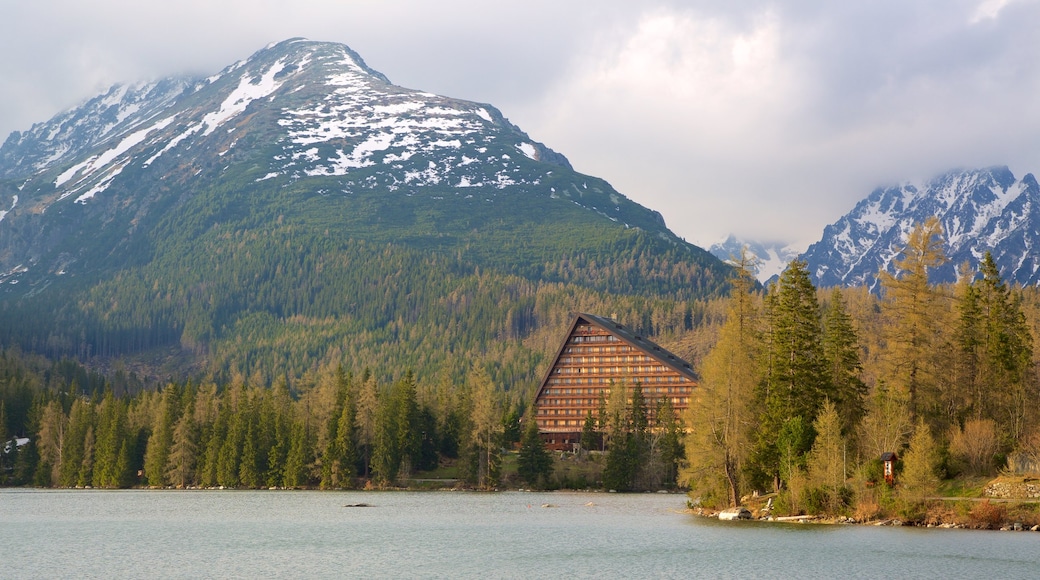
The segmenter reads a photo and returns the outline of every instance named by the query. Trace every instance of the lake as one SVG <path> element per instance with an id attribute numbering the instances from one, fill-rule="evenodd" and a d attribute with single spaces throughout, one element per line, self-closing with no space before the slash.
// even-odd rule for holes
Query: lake
<path id="1" fill-rule="evenodd" d="M 297 578 L 301 577 L 432 578 L 688 578 L 981 577 L 1040 578 L 1040 533 L 725 522 L 684 514 L 685 496 L 665 494 L 406 492 L 67 490 L 0 489 L 0 577 L 5 578 Z M 371 507 L 344 507 L 361 502 Z"/>

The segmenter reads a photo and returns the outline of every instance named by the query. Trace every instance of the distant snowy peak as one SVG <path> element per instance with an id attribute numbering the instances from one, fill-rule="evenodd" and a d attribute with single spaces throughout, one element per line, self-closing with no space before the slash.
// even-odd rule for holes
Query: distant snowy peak
<path id="1" fill-rule="evenodd" d="M 790 245 L 780 242 L 767 243 L 743 240 L 731 235 L 725 241 L 712 245 L 709 252 L 725 262 L 730 262 L 732 258 L 740 256 L 741 250 L 746 248 L 749 253 L 757 262 L 756 277 L 760 282 L 765 283 L 782 273 L 791 261 L 798 257 L 799 251 Z"/>
<path id="2" fill-rule="evenodd" d="M 992 252 L 1006 279 L 1025 284 L 1038 284 L 1040 276 L 1040 187 L 1031 173 L 1018 180 L 1006 166 L 985 169 L 952 171 L 924 183 L 908 183 L 898 186 L 876 189 L 849 213 L 825 229 L 821 240 L 810 246 L 803 257 L 820 286 L 863 285 L 875 287 L 879 270 L 890 270 L 914 225 L 934 216 L 939 218 L 946 244 L 947 264 L 933 273 L 933 281 L 955 281 L 957 267 L 965 261 L 975 266 L 986 251 Z"/>

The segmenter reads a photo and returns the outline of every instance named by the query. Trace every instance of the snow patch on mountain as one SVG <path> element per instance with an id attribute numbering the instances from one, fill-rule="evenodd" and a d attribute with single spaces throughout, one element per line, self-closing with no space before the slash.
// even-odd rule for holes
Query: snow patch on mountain
<path id="1" fill-rule="evenodd" d="M 0 222 L 2 222 L 4 218 L 9 212 L 14 210 L 17 205 L 18 201 L 18 196 L 14 194 L 10 208 L 7 210 L 0 210 Z"/>
<path id="2" fill-rule="evenodd" d="M 275 76 L 285 68 L 285 60 L 279 60 L 264 73 L 255 84 L 252 78 L 243 77 L 239 85 L 222 103 L 219 110 L 208 114 L 202 118 L 202 123 L 206 127 L 201 136 L 207 136 L 226 122 L 243 112 L 251 102 L 268 96 L 275 92 L 283 83 L 275 81 Z"/>

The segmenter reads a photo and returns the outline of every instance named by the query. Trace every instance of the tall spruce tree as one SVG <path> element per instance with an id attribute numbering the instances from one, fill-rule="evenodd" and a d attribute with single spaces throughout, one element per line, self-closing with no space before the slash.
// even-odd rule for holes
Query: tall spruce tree
<path id="1" fill-rule="evenodd" d="M 176 385 L 170 384 L 164 388 L 157 407 L 154 412 L 151 424 L 151 432 L 146 446 L 144 462 L 144 472 L 149 484 L 153 486 L 163 486 L 167 485 L 166 469 L 173 437 L 173 428 L 177 413 L 176 407 L 179 397 Z"/>
<path id="2" fill-rule="evenodd" d="M 403 467 L 410 470 L 410 463 L 419 453 L 421 446 L 421 435 L 416 428 L 418 415 L 414 377 L 409 370 L 405 376 L 393 384 L 378 418 L 372 456 L 372 469 L 379 482 L 384 486 L 395 482 Z"/>
<path id="3" fill-rule="evenodd" d="M 867 387 L 860 377 L 862 370 L 859 339 L 851 318 L 847 311 L 845 301 L 840 289 L 833 288 L 823 319 L 823 334 L 822 338 L 823 352 L 828 369 L 831 388 L 830 395 L 841 421 L 842 433 L 851 434 L 862 418 L 865 410 L 865 399 L 867 392 Z"/>
<path id="4" fill-rule="evenodd" d="M 801 439 L 781 450 L 777 437 L 786 427 L 807 434 L 824 400 L 831 395 L 832 387 L 823 348 L 820 308 L 805 262 L 795 260 L 791 263 L 766 297 L 766 323 L 763 378 L 756 391 L 755 401 L 761 412 L 758 423 L 753 427 L 754 449 L 748 471 L 756 487 L 765 487 L 770 478 L 775 488 L 782 483 L 782 466 L 804 462 L 802 456 L 810 447 Z M 799 457 L 790 457 L 790 453 L 798 453 Z"/>

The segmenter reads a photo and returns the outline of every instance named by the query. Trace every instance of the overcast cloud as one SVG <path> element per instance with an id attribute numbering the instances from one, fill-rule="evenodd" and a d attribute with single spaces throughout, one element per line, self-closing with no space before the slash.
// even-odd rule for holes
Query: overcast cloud
<path id="1" fill-rule="evenodd" d="M 948 169 L 1008 164 L 1017 177 L 1040 169 L 1040 0 L 951 0 L 844 2 L 797 0 L 785 2 L 573 0 L 530 0 L 514 4 L 468 1 L 183 0 L 159 5 L 126 0 L 0 0 L 0 136 L 30 127 L 114 84 L 187 73 L 209 75 L 275 41 L 297 36 L 346 43 L 398 85 L 495 105 L 533 138 L 566 155 L 577 170 L 604 178 L 633 200 L 662 212 L 671 229 L 688 240 L 705 246 L 733 233 L 752 239 L 808 243 L 878 185 L 927 178 Z"/>

